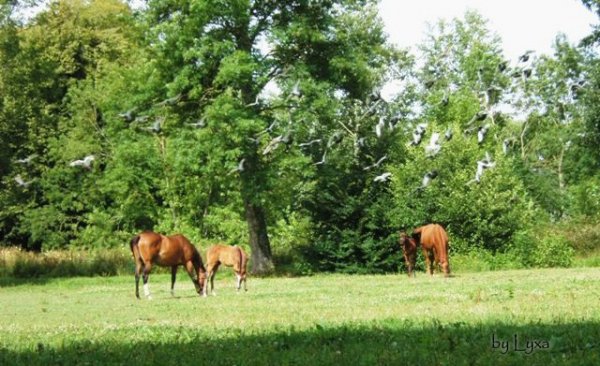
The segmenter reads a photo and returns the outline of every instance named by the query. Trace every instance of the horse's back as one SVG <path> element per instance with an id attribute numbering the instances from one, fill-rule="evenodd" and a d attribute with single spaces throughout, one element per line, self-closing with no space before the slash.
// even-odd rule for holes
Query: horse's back
<path id="1" fill-rule="evenodd" d="M 441 225 L 437 224 L 429 224 L 419 228 L 414 231 L 419 232 L 421 236 L 421 244 L 427 246 L 439 247 L 446 248 L 448 244 L 448 238 L 447 234 L 445 230 Z"/>
<path id="2" fill-rule="evenodd" d="M 233 246 L 222 244 L 215 244 L 208 249 L 207 256 L 207 263 L 215 263 L 219 262 L 227 266 L 237 265 L 240 261 L 240 254 L 245 259 L 245 254 L 243 250 L 238 246 Z"/>
<path id="3" fill-rule="evenodd" d="M 137 245 L 141 251 L 145 252 L 149 250 L 156 250 L 160 245 L 162 239 L 160 234 L 150 231 L 144 231 L 138 235 Z"/>
<path id="4" fill-rule="evenodd" d="M 139 239 L 137 243 L 140 253 L 144 261 L 150 261 L 163 266 L 169 266 L 183 264 L 186 262 L 186 258 L 192 258 L 196 250 L 186 237 L 181 234 L 176 234 L 171 236 L 167 236 L 151 231 L 145 231 L 138 235 Z"/>

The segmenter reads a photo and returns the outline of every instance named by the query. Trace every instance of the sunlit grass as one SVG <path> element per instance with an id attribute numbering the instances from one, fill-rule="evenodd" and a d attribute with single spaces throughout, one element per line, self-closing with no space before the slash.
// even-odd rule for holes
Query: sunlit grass
<path id="1" fill-rule="evenodd" d="M 24 364 L 42 364 L 58 359 L 71 363 L 155 363 L 178 364 L 201 360 L 207 364 L 337 364 L 385 364 L 402 361 L 462 364 L 491 362 L 512 365 L 524 355 L 518 352 L 503 355 L 489 345 L 492 334 L 506 338 L 516 334 L 523 339 L 544 339 L 551 343 L 551 350 L 538 350 L 526 360 L 562 364 L 567 356 L 572 360 L 589 364 L 590 360 L 597 360 L 600 347 L 600 312 L 597 304 L 600 297 L 600 268 L 574 269 L 521 270 L 472 273 L 457 273 L 453 278 L 429 277 L 422 273 L 412 280 L 405 275 L 322 275 L 294 278 L 250 278 L 248 293 L 235 293 L 233 274 L 223 270 L 215 284 L 218 296 L 201 299 L 196 295 L 191 281 L 180 271 L 174 297 L 169 293 L 170 275 L 151 274 L 150 286 L 154 299 L 150 301 L 135 299 L 133 276 L 57 279 L 2 287 L 0 294 L 0 365 L 10 358 Z M 439 343 L 440 351 L 425 351 Z"/>

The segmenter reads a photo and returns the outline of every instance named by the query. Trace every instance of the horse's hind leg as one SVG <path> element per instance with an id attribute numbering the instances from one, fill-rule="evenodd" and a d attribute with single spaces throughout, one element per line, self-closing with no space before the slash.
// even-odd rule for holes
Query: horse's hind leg
<path id="1" fill-rule="evenodd" d="M 144 262 L 143 277 L 143 283 L 145 296 L 146 296 L 148 300 L 152 299 L 150 292 L 148 283 L 150 271 L 151 271 L 152 264 L 150 262 L 146 262 L 145 264 Z"/>
<path id="2" fill-rule="evenodd" d="M 212 270 L 212 274 L 210 278 L 211 290 L 213 296 L 216 296 L 216 293 L 214 289 L 214 278 L 216 277 L 216 273 L 221 263 L 222 262 L 218 262 L 213 266 Z"/>
<path id="3" fill-rule="evenodd" d="M 236 286 L 238 293 L 240 289 L 241 288 L 242 278 L 241 274 L 239 272 L 235 272 L 236 278 Z"/>
<path id="4" fill-rule="evenodd" d="M 143 264 L 142 263 L 140 259 L 137 259 L 135 265 L 135 293 L 137 298 L 140 299 L 139 292 L 139 286 L 140 272 L 141 274 Z"/>
<path id="5" fill-rule="evenodd" d="M 433 269 L 434 255 L 432 251 L 426 250 L 424 248 L 423 252 L 425 259 L 426 269 L 428 274 L 432 276 L 433 274 Z"/>
<path id="6" fill-rule="evenodd" d="M 177 266 L 176 265 L 171 267 L 171 295 L 174 296 L 175 296 L 174 290 L 174 286 L 176 281 Z"/>
<path id="7" fill-rule="evenodd" d="M 441 270 L 441 266 L 440 257 L 437 249 L 434 246 L 433 250 L 434 256 L 435 269 L 436 268 L 438 272 Z"/>

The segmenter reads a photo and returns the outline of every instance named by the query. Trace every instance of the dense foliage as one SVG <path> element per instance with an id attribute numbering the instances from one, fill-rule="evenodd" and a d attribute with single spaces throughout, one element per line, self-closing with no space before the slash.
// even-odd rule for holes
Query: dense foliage
<path id="1" fill-rule="evenodd" d="M 283 0 L 153 0 L 137 10 L 118 0 L 63 0 L 52 2 L 29 20 L 22 15 L 29 2 L 0 2 L 0 245 L 39 250 L 67 248 L 111 248 L 125 245 L 130 237 L 141 230 L 183 233 L 202 246 L 216 240 L 250 246 L 255 273 L 270 272 L 274 265 L 293 264 L 295 271 L 334 270 L 353 272 L 396 272 L 402 264 L 396 233 L 430 222 L 439 222 L 448 229 L 454 253 L 481 251 L 504 255 L 525 266 L 568 265 L 574 249 L 596 251 L 597 241 L 582 246 L 572 240 L 573 224 L 596 233 L 600 203 L 600 110 L 600 62 L 592 35 L 579 47 L 558 35 L 552 56 L 527 53 L 519 60 L 505 59 L 499 39 L 487 30 L 485 20 L 473 12 L 453 21 L 439 21 L 415 56 L 388 43 L 373 0 Z M 585 242 L 598 238 L 593 234 L 577 237 Z M 562 232 L 547 230 L 551 225 L 566 229 Z M 583 3 L 596 10 L 595 1 Z"/>

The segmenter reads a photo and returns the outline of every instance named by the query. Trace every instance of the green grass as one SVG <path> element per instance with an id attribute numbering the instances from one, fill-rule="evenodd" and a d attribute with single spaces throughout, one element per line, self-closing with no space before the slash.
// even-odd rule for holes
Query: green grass
<path id="1" fill-rule="evenodd" d="M 248 278 L 248 293 L 235 293 L 231 272 L 223 271 L 215 284 L 219 296 L 206 298 L 197 297 L 190 280 L 180 271 L 175 298 L 169 294 L 169 275 L 155 273 L 149 278 L 154 300 L 137 300 L 134 296 L 133 276 L 4 281 L 0 295 L 0 365 L 107 364 L 149 365 L 394 365 L 398 364 L 449 365 L 509 365 L 526 363 L 530 365 L 600 365 L 600 268 L 570 269 L 519 270 L 456 274 L 453 278 L 429 277 L 420 272 L 413 280 L 404 275 L 321 275 L 293 278 Z M 530 354 L 513 349 L 516 335 L 518 349 L 526 349 L 527 342 L 548 342 L 549 349 L 536 349 Z M 507 354 L 492 348 L 492 338 L 511 342 Z"/>

